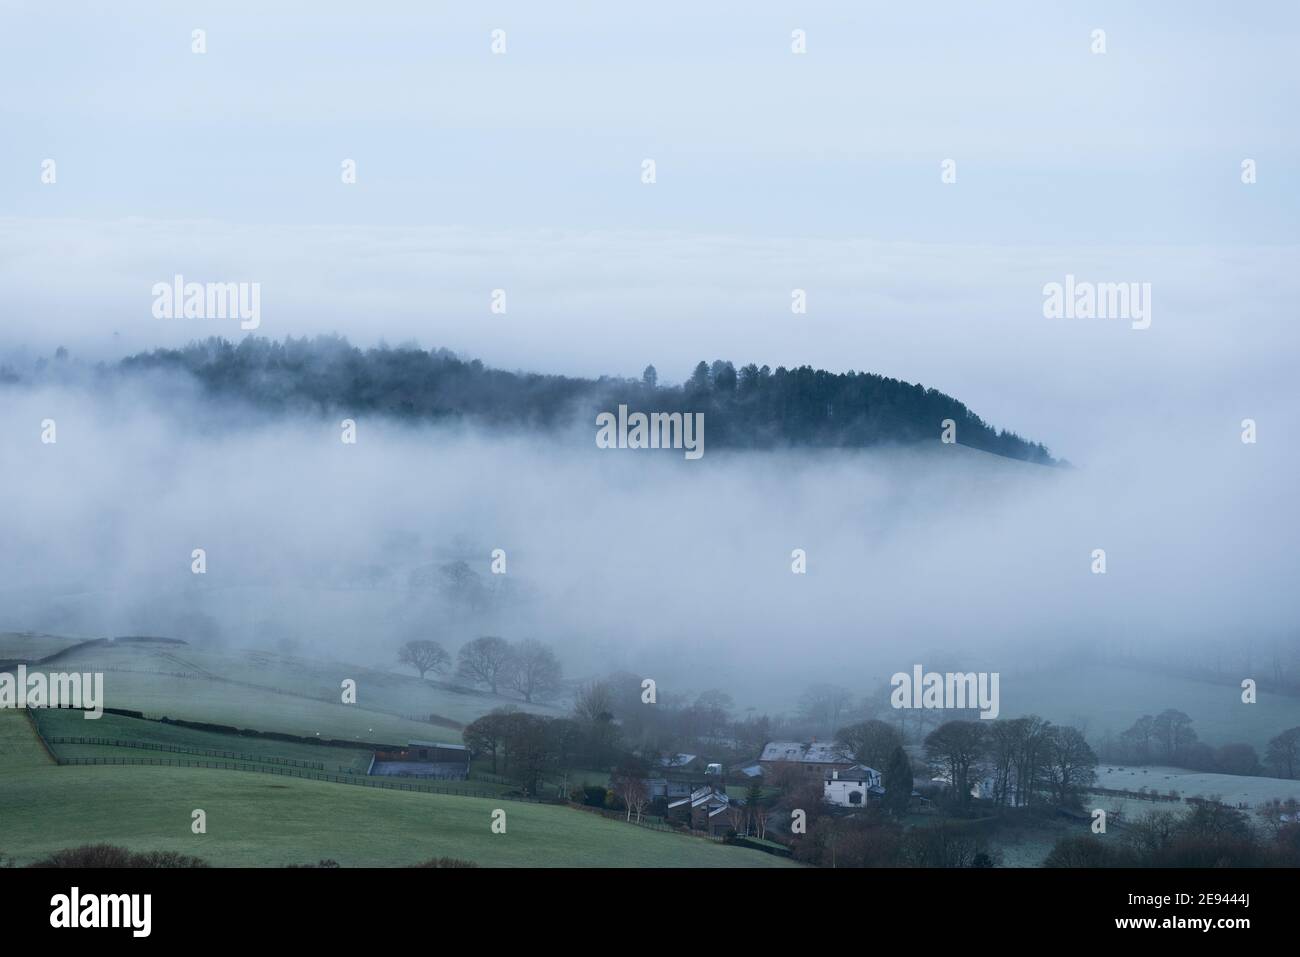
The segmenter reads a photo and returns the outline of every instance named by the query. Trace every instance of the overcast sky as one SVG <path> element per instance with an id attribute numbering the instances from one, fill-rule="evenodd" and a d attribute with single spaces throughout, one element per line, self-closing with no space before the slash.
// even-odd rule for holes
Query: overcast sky
<path id="1" fill-rule="evenodd" d="M 1300 6 L 1278 2 L 1233 8 L 1214 3 L 988 3 L 653 3 L 298 4 L 152 3 L 97 7 L 0 2 L 0 280 L 4 290 L 0 350 L 45 352 L 60 344 L 91 358 L 241 330 L 234 323 L 153 319 L 150 286 L 179 273 L 192 280 L 261 282 L 263 336 L 340 331 L 359 344 L 408 340 L 455 349 L 499 365 L 570 373 L 635 375 L 651 361 L 672 381 L 700 358 L 877 371 L 950 391 L 995 424 L 1016 429 L 1077 460 L 1096 453 L 1120 420 L 1139 430 L 1190 414 L 1230 430 L 1243 416 L 1294 411 L 1289 378 L 1297 355 L 1297 70 Z M 1043 318 L 1041 287 L 1070 273 L 1086 280 L 1152 282 L 1152 325 Z M 790 313 L 791 289 L 808 290 L 808 315 Z M 487 309 L 494 288 L 508 294 L 506 316 Z M 1240 182 L 1245 158 L 1257 161 L 1258 183 Z M 642 160 L 656 160 L 657 183 L 641 183 Z M 790 52 L 794 29 L 806 30 L 807 54 Z M 343 160 L 357 161 L 357 183 L 341 183 Z M 193 29 L 206 30 L 206 54 L 191 53 Z M 492 54 L 492 30 L 505 30 L 506 54 Z M 943 160 L 956 161 L 957 182 L 940 182 Z M 43 160 L 56 161 L 57 182 L 41 183 Z M 1092 30 L 1105 29 L 1106 53 L 1092 53 Z"/>

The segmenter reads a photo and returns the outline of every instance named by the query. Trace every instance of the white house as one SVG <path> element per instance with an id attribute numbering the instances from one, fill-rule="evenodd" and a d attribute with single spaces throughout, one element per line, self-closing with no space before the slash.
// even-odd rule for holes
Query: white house
<path id="1" fill-rule="evenodd" d="M 854 765 L 845 770 L 829 770 L 824 780 L 824 800 L 828 803 L 844 807 L 859 807 L 867 805 L 868 795 L 879 798 L 883 793 L 880 771 L 861 765 Z"/>

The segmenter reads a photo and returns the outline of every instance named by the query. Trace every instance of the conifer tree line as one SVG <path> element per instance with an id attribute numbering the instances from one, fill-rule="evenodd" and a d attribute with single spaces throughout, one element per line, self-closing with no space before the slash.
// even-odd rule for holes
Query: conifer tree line
<path id="1" fill-rule="evenodd" d="M 939 390 L 867 372 L 746 364 L 737 369 L 730 361 L 699 362 L 685 383 L 663 384 L 653 364 L 638 378 L 603 376 L 596 379 L 494 369 L 443 349 L 425 350 L 411 345 L 358 348 L 337 335 L 283 340 L 249 337 L 236 343 L 215 336 L 177 349 L 158 349 L 96 367 L 99 377 L 129 377 L 168 369 L 192 377 L 205 394 L 224 399 L 238 398 L 270 411 L 357 415 L 379 414 L 400 419 L 537 429 L 594 421 L 595 413 L 626 405 L 630 412 L 704 412 L 710 448 L 861 447 L 938 441 L 946 419 L 954 422 L 956 443 L 1010 458 L 1047 465 L 1056 464 L 1046 447 L 986 423 L 963 403 Z M 62 350 L 58 362 L 38 364 L 36 379 L 69 361 Z M 11 383 L 27 377 L 9 367 L 0 378 Z"/>

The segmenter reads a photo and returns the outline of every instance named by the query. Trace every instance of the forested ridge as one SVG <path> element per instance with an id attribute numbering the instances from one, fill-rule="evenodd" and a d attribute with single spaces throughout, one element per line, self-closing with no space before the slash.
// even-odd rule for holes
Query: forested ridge
<path id="1" fill-rule="evenodd" d="M 637 379 L 603 377 L 592 379 L 494 369 L 442 349 L 425 350 L 412 346 L 357 348 L 338 336 L 279 340 L 250 337 L 235 343 L 216 337 L 193 342 L 181 349 L 160 349 L 125 358 L 109 369 L 126 376 L 149 370 L 169 370 L 189 374 L 210 395 L 243 399 L 268 410 L 385 415 L 408 420 L 463 420 L 474 425 L 554 428 L 587 418 L 625 403 L 632 412 L 705 412 L 709 448 L 854 447 L 938 440 L 943 419 L 955 421 L 957 443 L 1011 458 L 1046 464 L 1055 462 L 1045 447 L 989 425 L 959 401 L 939 391 L 870 373 L 746 365 L 738 369 L 729 361 L 699 362 L 689 380 L 679 385 L 661 385 L 652 365 Z"/>

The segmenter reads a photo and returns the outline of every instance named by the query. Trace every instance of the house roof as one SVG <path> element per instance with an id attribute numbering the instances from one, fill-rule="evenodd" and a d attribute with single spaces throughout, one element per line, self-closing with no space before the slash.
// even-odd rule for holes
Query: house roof
<path id="1" fill-rule="evenodd" d="M 832 742 L 820 742 L 774 741 L 766 744 L 760 756 L 759 761 L 789 761 L 801 763 L 824 764 L 835 764 L 844 763 L 850 760 L 840 747 Z"/>
<path id="2" fill-rule="evenodd" d="M 695 790 L 687 797 L 682 798 L 669 804 L 669 808 L 676 808 L 688 804 L 693 808 L 706 804 L 723 808 L 727 807 L 731 802 L 726 792 L 716 790 L 711 786 L 705 786 Z"/>
<path id="3" fill-rule="evenodd" d="M 408 747 L 435 748 L 452 750 L 469 751 L 468 747 L 462 744 L 454 744 L 421 740 L 408 740 Z"/>
<path id="4" fill-rule="evenodd" d="M 695 761 L 697 755 L 691 754 L 679 753 L 660 757 L 659 762 L 660 766 L 667 768 L 680 767 L 684 767 Z"/>
<path id="5" fill-rule="evenodd" d="M 858 764 L 845 769 L 837 770 L 828 768 L 824 773 L 827 781 L 834 780 L 834 776 L 837 772 L 839 781 L 865 780 L 880 774 L 876 770 L 864 765 Z"/>

